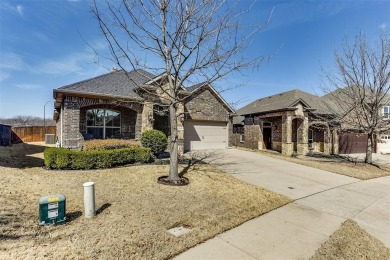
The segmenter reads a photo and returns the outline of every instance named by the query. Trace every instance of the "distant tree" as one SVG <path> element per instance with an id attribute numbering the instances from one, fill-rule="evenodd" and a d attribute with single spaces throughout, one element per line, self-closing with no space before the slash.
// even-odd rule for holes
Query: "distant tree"
<path id="1" fill-rule="evenodd" d="M 104 6 L 100 5 L 102 1 L 93 1 L 92 11 L 109 46 L 110 53 L 107 57 L 124 70 L 129 69 L 143 69 L 165 73 L 168 89 L 161 89 L 159 97 L 164 99 L 164 103 L 169 113 L 171 140 L 169 148 L 170 154 L 170 164 L 169 177 L 165 180 L 173 184 L 182 182 L 178 172 L 178 133 L 177 120 L 183 113 L 178 110 L 178 106 L 187 96 L 183 94 L 183 84 L 200 80 L 211 83 L 233 72 L 256 66 L 267 58 L 257 56 L 245 57 L 244 52 L 251 44 L 253 37 L 264 25 L 243 26 L 246 15 L 251 7 L 242 11 L 238 1 L 183 0 L 179 1 L 169 0 L 133 0 L 111 1 L 106 0 Z M 154 62 L 148 63 L 142 60 L 145 55 Z M 143 90 L 149 94 L 154 95 L 145 86 Z"/>
<path id="2" fill-rule="evenodd" d="M 15 127 L 22 126 L 44 126 L 44 119 L 39 117 L 26 115 L 19 115 L 9 118 L 0 118 L 0 123 L 10 125 Z M 46 126 L 55 126 L 55 121 L 51 119 L 46 118 L 45 122 Z"/>
<path id="3" fill-rule="evenodd" d="M 390 40 L 388 34 L 382 31 L 376 44 L 370 46 L 364 34 L 359 32 L 351 43 L 346 36 L 342 50 L 335 50 L 335 59 L 337 66 L 337 71 L 325 73 L 325 79 L 324 89 L 327 94 L 329 108 L 336 117 L 336 119 L 341 125 L 341 129 L 353 129 L 368 135 L 368 146 L 365 159 L 365 163 L 372 163 L 372 154 L 375 148 L 375 135 L 388 130 L 390 121 L 383 118 L 383 105 L 390 105 L 389 91 L 390 87 Z"/>

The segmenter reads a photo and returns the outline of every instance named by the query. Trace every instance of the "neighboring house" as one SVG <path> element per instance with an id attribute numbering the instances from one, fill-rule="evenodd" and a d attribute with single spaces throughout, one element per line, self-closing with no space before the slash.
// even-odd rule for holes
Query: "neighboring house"
<path id="1" fill-rule="evenodd" d="M 378 140 L 377 147 L 377 152 L 379 153 L 390 154 L 390 131 L 386 131 L 380 135 L 380 140 Z M 382 111 L 383 119 L 389 122 L 389 126 L 390 124 L 390 96 L 387 101 L 389 105 L 387 105 L 383 106 Z"/>
<path id="2" fill-rule="evenodd" d="M 232 144 L 235 146 L 261 150 L 265 149 L 278 151 L 285 155 L 302 154 L 306 154 L 310 151 L 321 152 L 327 154 L 350 153 L 365 153 L 367 146 L 367 135 L 356 132 L 341 132 L 339 126 L 335 123 L 330 123 L 334 117 L 329 108 L 324 102 L 324 97 L 320 97 L 298 90 L 292 90 L 286 92 L 259 99 L 245 106 L 237 111 L 237 115 L 233 120 L 233 131 Z M 390 113 L 389 107 L 384 107 L 384 117 Z"/>
<path id="3" fill-rule="evenodd" d="M 142 132 L 151 129 L 157 129 L 163 131 L 169 138 L 170 128 L 168 113 L 165 104 L 166 97 L 165 92 L 168 77 L 164 74 L 157 76 L 143 70 L 129 71 L 115 71 L 53 90 L 55 105 L 54 119 L 57 123 L 57 137 L 62 148 L 81 149 L 85 140 L 109 138 L 139 139 Z M 177 118 L 179 143 L 180 152 L 191 150 L 220 148 L 228 146 L 231 132 L 233 110 L 215 90 L 210 84 L 199 84 L 188 89 L 184 88 L 179 94 L 186 100 L 183 104 L 179 104 L 178 110 L 183 114 Z"/>

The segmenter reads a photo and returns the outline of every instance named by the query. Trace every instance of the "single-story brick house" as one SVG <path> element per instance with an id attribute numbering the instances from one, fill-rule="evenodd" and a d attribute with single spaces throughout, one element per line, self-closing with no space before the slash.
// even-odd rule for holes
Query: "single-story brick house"
<path id="1" fill-rule="evenodd" d="M 237 111 L 237 116 L 233 120 L 233 128 L 232 145 L 235 146 L 261 150 L 266 149 L 278 151 L 285 155 L 300 154 L 307 154 L 310 150 L 327 154 L 350 153 L 365 153 L 367 146 L 367 135 L 351 132 L 340 132 L 337 124 L 333 125 L 329 124 L 329 120 L 324 120 L 324 118 L 332 118 L 332 114 L 323 101 L 323 97 L 319 97 L 296 89 L 256 100 Z M 383 138 L 387 139 L 389 135 L 378 136 L 378 153 L 386 150 L 386 140 L 379 142 L 379 139 Z M 390 106 L 384 106 L 383 109 L 384 120 L 389 117 L 390 111 Z"/>
<path id="2" fill-rule="evenodd" d="M 54 120 L 57 124 L 57 137 L 61 147 L 73 149 L 81 149 L 85 140 L 93 139 L 114 138 L 139 139 L 143 131 L 150 129 L 158 129 L 170 136 L 170 128 L 167 111 L 164 107 L 164 95 L 163 90 L 167 83 L 167 76 L 163 74 L 157 76 L 143 70 L 136 70 L 128 72 L 121 70 L 115 70 L 109 73 L 52 90 L 55 104 Z M 183 87 L 180 93 L 185 101 L 177 108 L 182 114 L 177 120 L 178 125 L 179 147 L 180 151 L 221 148 L 229 146 L 229 140 L 231 140 L 232 124 L 232 116 L 235 112 L 210 84 L 203 83 L 187 88 Z"/>
<path id="3" fill-rule="evenodd" d="M 299 154 L 308 154 L 309 148 L 326 153 L 332 153 L 336 146 L 332 143 L 338 139 L 333 136 L 338 133 L 326 123 L 319 119 L 319 115 L 327 114 L 325 110 L 316 110 L 316 104 L 319 104 L 318 97 L 299 90 L 290 91 L 259 99 L 238 110 L 237 113 L 240 117 L 234 117 L 233 140 L 233 145 L 262 150 L 266 149 L 278 151 L 285 155 L 291 155 L 295 152 Z"/>

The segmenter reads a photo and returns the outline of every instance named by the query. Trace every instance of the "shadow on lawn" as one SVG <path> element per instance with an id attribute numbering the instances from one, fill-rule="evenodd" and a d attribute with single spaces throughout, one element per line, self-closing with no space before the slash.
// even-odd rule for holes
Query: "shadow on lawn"
<path id="1" fill-rule="evenodd" d="M 113 204 L 108 203 L 103 204 L 96 212 L 96 215 L 99 215 L 100 214 L 112 205 Z"/>
<path id="2" fill-rule="evenodd" d="M 222 155 L 217 152 L 213 151 L 204 151 L 200 152 L 192 152 L 188 154 L 186 159 L 181 160 L 180 164 L 187 164 L 179 174 L 180 177 L 183 177 L 188 171 L 192 167 L 193 167 L 197 164 L 207 164 L 212 163 L 216 165 L 218 165 L 218 163 L 214 163 L 223 157 L 222 156 Z"/>
<path id="3" fill-rule="evenodd" d="M 44 159 L 33 156 L 31 155 L 42 153 L 47 147 L 43 145 L 39 145 L 23 143 L 13 144 L 13 145 L 9 147 L 4 147 L 0 146 L 0 166 L 4 167 L 15 168 L 24 169 L 22 168 L 42 167 L 44 164 Z"/>

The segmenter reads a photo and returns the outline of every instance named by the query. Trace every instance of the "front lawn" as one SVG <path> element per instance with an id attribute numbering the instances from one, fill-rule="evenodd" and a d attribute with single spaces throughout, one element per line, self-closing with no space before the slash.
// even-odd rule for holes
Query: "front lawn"
<path id="1" fill-rule="evenodd" d="M 383 165 L 379 166 L 367 164 L 362 162 L 358 162 L 337 156 L 332 157 L 326 156 L 313 157 L 307 156 L 290 157 L 284 156 L 276 152 L 262 151 L 254 151 L 262 154 L 268 156 L 288 161 L 307 166 L 319 169 L 360 179 L 364 180 L 386 176 L 390 176 L 390 165 Z M 239 148 L 245 150 L 250 150 L 243 148 Z"/>
<path id="2" fill-rule="evenodd" d="M 312 260 L 345 259 L 383 260 L 390 259 L 390 249 L 385 246 L 381 241 L 367 233 L 364 229 L 360 228 L 357 223 L 351 220 L 347 220 L 342 225 L 319 249 L 317 249 L 315 254 L 309 259 Z"/>
<path id="3" fill-rule="evenodd" d="M 264 189 L 246 184 L 209 165 L 195 165 L 187 169 L 181 168 L 190 182 L 190 186 L 176 187 L 159 185 L 156 181 L 158 177 L 168 172 L 168 166 L 151 165 L 122 167 L 113 169 L 78 171 L 49 171 L 40 167 L 24 168 L 0 166 L 0 259 L 50 258 L 55 259 L 73 258 L 82 259 L 163 259 L 172 257 L 195 245 L 244 222 L 290 202 L 289 198 Z M 62 193 L 66 196 L 68 224 L 63 225 L 38 227 L 38 200 L 41 195 Z M 83 215 L 83 182 L 95 181 L 97 217 L 93 219 L 85 219 Z M 190 233 L 177 237 L 167 233 L 167 229 L 178 226 L 182 226 L 192 229 Z"/>

